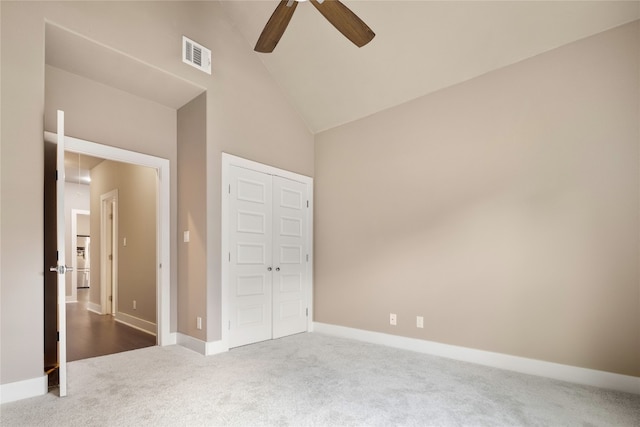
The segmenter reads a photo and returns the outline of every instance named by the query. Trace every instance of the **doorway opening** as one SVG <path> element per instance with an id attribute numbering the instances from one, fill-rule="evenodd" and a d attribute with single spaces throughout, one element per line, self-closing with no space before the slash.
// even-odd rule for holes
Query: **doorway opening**
<path id="1" fill-rule="evenodd" d="M 129 218 L 142 215 L 142 221 L 149 224 L 148 232 L 141 233 L 137 231 L 129 236 L 135 241 L 143 242 L 142 247 L 152 249 L 157 245 L 154 227 L 157 216 L 157 177 L 156 170 L 148 167 L 126 164 L 80 154 L 66 150 L 64 181 L 65 241 L 66 258 L 73 269 L 65 275 L 67 360 L 73 361 L 156 345 L 155 268 L 156 260 L 139 254 L 137 250 L 129 251 L 124 265 L 127 269 L 122 282 L 118 282 L 118 188 L 122 189 L 124 195 L 129 196 L 122 212 Z M 143 288 L 135 297 L 136 307 L 122 303 L 122 310 L 118 309 L 119 300 L 118 296 L 119 286 L 133 288 L 122 290 L 125 297 Z M 132 267 L 136 270 L 146 268 L 142 279 L 131 280 Z M 140 229 L 130 219 L 124 222 L 126 227 Z M 132 193 L 145 192 L 143 196 L 131 197 Z M 136 310 L 138 303 L 143 311 Z"/>
<path id="2" fill-rule="evenodd" d="M 151 222 L 147 216 L 145 220 L 154 238 L 155 245 L 147 245 L 143 246 L 151 256 L 155 279 L 152 284 L 154 293 L 152 297 L 153 314 L 151 321 L 144 321 L 131 325 L 133 316 L 128 317 L 124 316 L 125 322 L 136 328 L 150 332 L 149 326 L 153 325 L 155 336 L 139 331 L 143 335 L 152 338 L 152 345 L 166 345 L 172 343 L 169 328 L 170 317 L 169 298 L 170 291 L 169 236 L 170 232 L 169 219 L 169 160 L 73 138 L 65 137 L 65 145 L 68 151 L 81 155 L 101 158 L 125 168 L 140 167 L 153 175 L 153 215 L 156 219 Z M 101 297 L 89 301 L 88 295 L 93 291 L 102 296 L 102 290 L 93 274 L 94 279 L 88 288 L 76 289 L 78 304 L 71 304 L 71 311 L 78 305 L 84 304 L 87 309 L 81 311 L 86 318 L 91 314 L 106 314 Z M 132 250 L 138 251 L 130 236 L 128 241 L 119 241 Z M 56 135 L 46 131 L 45 140 L 55 141 Z M 98 246 L 101 239 L 93 239 L 98 241 L 93 246 L 93 254 L 99 256 Z M 98 211 L 93 220 L 100 223 L 100 206 L 92 210 Z M 135 299 L 136 309 L 140 309 L 141 300 Z M 91 325 L 85 322 L 85 328 L 95 328 L 95 324 Z M 94 255 L 94 270 L 99 261 Z M 113 316 L 109 316 L 113 324 L 118 323 Z M 70 321 L 68 327 L 71 332 L 73 325 Z M 117 304 L 111 312 L 116 312 Z M 117 203 L 110 206 L 117 208 Z M 115 238 L 116 242 L 123 239 Z"/>
<path id="3" fill-rule="evenodd" d="M 66 226 L 66 259 L 71 260 L 73 272 L 65 275 L 67 356 L 68 362 L 156 345 L 156 262 L 155 258 L 157 210 L 157 169 L 85 155 L 65 150 L 65 223 L 71 222 L 71 233 Z M 119 241 L 119 213 L 124 216 L 124 242 Z M 119 210 L 118 196 L 124 195 L 124 202 Z M 119 249 L 127 258 L 119 263 Z M 119 280 L 120 263 L 123 267 L 122 276 L 123 280 Z M 127 236 L 131 243 L 127 246 Z"/>

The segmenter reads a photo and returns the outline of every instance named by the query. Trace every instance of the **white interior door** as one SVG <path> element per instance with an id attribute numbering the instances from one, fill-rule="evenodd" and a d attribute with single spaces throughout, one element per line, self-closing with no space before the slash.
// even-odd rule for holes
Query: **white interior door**
<path id="1" fill-rule="evenodd" d="M 307 331 L 308 283 L 307 263 L 309 238 L 308 233 L 307 185 L 300 182 L 236 166 L 229 166 L 229 277 L 229 344 L 230 348 Z"/>
<path id="2" fill-rule="evenodd" d="M 272 238 L 274 267 L 273 274 L 273 338 L 277 338 L 307 331 L 307 299 L 306 295 L 307 271 L 306 265 L 307 243 L 307 206 L 306 185 L 292 180 L 273 176 L 273 231 Z"/>
<path id="3" fill-rule="evenodd" d="M 230 265 L 229 276 L 230 280 L 229 295 L 229 330 L 232 332 L 229 337 L 229 346 L 234 347 L 271 339 L 272 295 L 272 250 L 271 246 L 272 218 L 271 201 L 272 197 L 271 176 L 239 167 L 230 167 L 229 204 L 229 261 Z"/>
<path id="4" fill-rule="evenodd" d="M 57 130 L 56 169 L 57 173 L 56 184 L 56 210 L 57 218 L 56 222 L 57 260 L 57 265 L 51 267 L 51 270 L 57 272 L 58 279 L 57 288 L 58 348 L 59 380 L 59 394 L 61 397 L 66 396 L 67 392 L 66 339 L 66 293 L 65 276 L 66 272 L 72 270 L 66 266 L 65 247 L 65 229 L 64 192 L 65 188 L 64 167 L 65 138 L 64 133 L 64 111 L 57 110 Z"/>

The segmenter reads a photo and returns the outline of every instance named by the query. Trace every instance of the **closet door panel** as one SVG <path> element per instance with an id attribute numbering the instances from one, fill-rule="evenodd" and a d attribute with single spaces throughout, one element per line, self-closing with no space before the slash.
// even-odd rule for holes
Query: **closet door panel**
<path id="1" fill-rule="evenodd" d="M 273 181 L 273 262 L 274 266 L 273 277 L 273 339 L 293 334 L 307 331 L 307 304 L 308 298 L 306 294 L 307 282 L 306 261 L 308 235 L 306 237 L 307 223 L 307 202 L 306 185 L 296 181 L 274 176 Z"/>
<path id="2" fill-rule="evenodd" d="M 271 176 L 246 169 L 233 166 L 230 171 L 230 219 L 229 241 L 230 253 L 230 281 L 229 310 L 230 348 L 265 340 L 272 339 L 272 274 L 270 270 L 272 263 L 272 189 Z"/>

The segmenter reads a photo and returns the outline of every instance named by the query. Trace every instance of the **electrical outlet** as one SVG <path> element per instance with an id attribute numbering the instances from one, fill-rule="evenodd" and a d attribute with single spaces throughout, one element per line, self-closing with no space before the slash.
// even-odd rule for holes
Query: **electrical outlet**
<path id="1" fill-rule="evenodd" d="M 390 325 L 397 325 L 397 317 L 395 313 L 390 313 L 389 319 Z"/>
<path id="2" fill-rule="evenodd" d="M 136 300 L 133 300 L 133 309 L 136 310 L 137 308 L 137 304 Z"/>
<path id="3" fill-rule="evenodd" d="M 424 328 L 424 320 L 423 316 L 417 316 L 416 319 L 416 327 L 419 328 Z"/>
<path id="4" fill-rule="evenodd" d="M 202 330 L 202 318 L 198 316 L 196 320 L 197 322 L 197 328 L 198 330 Z"/>

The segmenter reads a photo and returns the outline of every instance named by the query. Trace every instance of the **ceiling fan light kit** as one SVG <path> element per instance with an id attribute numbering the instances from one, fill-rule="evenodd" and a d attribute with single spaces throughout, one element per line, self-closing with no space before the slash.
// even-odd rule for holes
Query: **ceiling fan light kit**
<path id="1" fill-rule="evenodd" d="M 354 13 L 338 0 L 308 0 L 334 27 L 358 47 L 362 47 L 371 41 L 375 37 L 375 33 Z M 273 51 L 284 33 L 288 25 L 299 2 L 305 2 L 306 0 L 281 0 L 265 26 L 256 44 L 254 50 L 262 53 L 269 53 Z"/>

